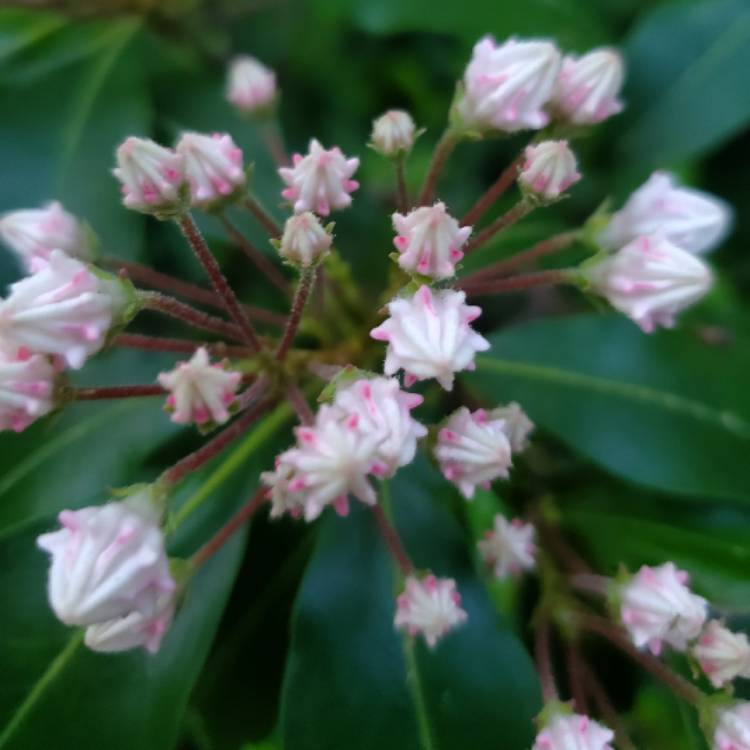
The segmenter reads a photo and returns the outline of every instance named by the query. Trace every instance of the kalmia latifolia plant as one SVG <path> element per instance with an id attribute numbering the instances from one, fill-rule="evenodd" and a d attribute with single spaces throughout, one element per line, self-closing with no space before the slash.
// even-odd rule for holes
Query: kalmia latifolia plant
<path id="1" fill-rule="evenodd" d="M 476 299 L 548 285 L 570 285 L 616 309 L 647 333 L 674 325 L 679 312 L 698 302 L 712 286 L 712 273 L 702 256 L 721 241 L 730 220 L 724 203 L 657 171 L 613 213 L 595 212 L 583 227 L 564 232 L 466 275 L 461 261 L 530 213 L 554 208 L 586 175 L 571 142 L 622 109 L 623 62 L 615 49 L 563 56 L 552 41 L 484 38 L 476 44 L 418 195 L 409 195 L 404 171 L 419 131 L 408 111 L 391 110 L 374 120 L 370 147 L 394 164 L 396 201 L 392 215 L 371 218 L 393 226 L 392 273 L 380 305 L 350 324 L 361 329 L 361 345 L 350 352 L 376 351 L 377 357 L 342 361 L 340 350 L 294 349 L 316 283 L 325 295 L 346 293 L 322 281 L 338 263 L 333 216 L 356 201 L 358 158 L 311 137 L 307 151 L 287 158 L 275 117 L 278 94 L 275 74 L 250 56 L 233 60 L 225 96 L 236 108 L 261 126 L 278 167 L 279 190 L 289 215 L 281 227 L 253 197 L 246 158 L 228 133 L 183 133 L 173 148 L 133 134 L 117 147 L 114 176 L 121 184 L 124 207 L 175 225 L 204 271 L 210 290 L 128 262 L 97 262 L 96 241 L 89 229 L 57 203 L 9 213 L 0 222 L 2 237 L 27 271 L 0 303 L 0 428 L 17 431 L 76 400 L 161 397 L 167 417 L 206 436 L 203 445 L 147 484 L 121 488 L 103 504 L 59 513 L 59 527 L 39 536 L 38 545 L 49 557 L 48 599 L 59 621 L 82 630 L 84 642 L 93 651 L 158 650 L 176 619 L 193 575 L 254 513 L 287 516 L 309 524 L 326 512 L 346 516 L 353 501 L 367 508 L 398 569 L 400 591 L 393 602 L 393 624 L 408 639 L 423 639 L 430 649 L 451 649 L 451 631 L 472 626 L 455 581 L 438 569 L 417 569 L 391 518 L 387 483 L 422 450 L 467 502 L 494 482 L 509 480 L 515 458 L 533 439 L 534 426 L 519 403 L 464 404 L 429 425 L 421 415 L 423 396 L 411 390 L 416 384 L 438 405 L 490 345 L 475 327 L 483 312 Z M 491 577 L 503 578 L 554 570 L 541 578 L 541 595 L 529 627 L 546 705 L 538 720 L 535 750 L 600 750 L 633 748 L 599 680 L 585 662 L 573 663 L 566 681 L 552 674 L 551 633 L 575 643 L 581 633 L 600 635 L 695 707 L 714 750 L 750 749 L 750 703 L 735 701 L 729 689 L 734 679 L 750 677 L 750 644 L 709 615 L 710 603 L 690 591 L 687 575 L 670 562 L 607 579 L 588 567 L 541 513 L 526 518 L 497 516 L 477 547 Z M 284 401 L 293 407 L 299 421 L 289 445 L 259 477 L 257 489 L 242 508 L 188 559 L 169 559 L 168 538 L 178 524 L 169 503 L 174 489 Z M 529 143 L 463 217 L 440 197 L 440 174 L 457 145 L 530 130 Z M 212 213 L 279 294 L 288 294 L 289 308 L 278 336 L 257 330 L 274 315 L 240 300 L 193 219 L 193 211 Z M 65 377 L 109 346 L 184 353 L 184 360 L 142 385 L 74 388 Z M 293 292 L 276 264 L 239 232 L 223 212 L 230 206 L 248 209 L 297 279 Z M 165 339 L 126 332 L 140 310 L 154 310 L 193 328 L 196 340 Z M 718 692 L 708 695 L 661 660 L 666 651 L 685 652 Z M 536 261 L 576 244 L 588 250 L 588 258 L 576 267 L 529 271 Z M 517 191 L 516 204 L 491 222 L 485 218 L 503 193 Z"/>

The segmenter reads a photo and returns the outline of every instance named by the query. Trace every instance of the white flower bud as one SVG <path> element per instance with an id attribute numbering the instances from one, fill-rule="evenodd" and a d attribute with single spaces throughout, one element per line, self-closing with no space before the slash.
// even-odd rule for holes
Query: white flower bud
<path id="1" fill-rule="evenodd" d="M 750 644 L 747 637 L 744 633 L 735 633 L 726 628 L 721 622 L 714 620 L 707 624 L 692 652 L 703 671 L 716 688 L 720 688 L 738 677 L 750 678 Z"/>
<path id="2" fill-rule="evenodd" d="M 486 532 L 484 539 L 478 542 L 479 551 L 487 565 L 491 567 L 496 577 L 502 579 L 512 576 L 518 576 L 524 571 L 531 570 L 535 567 L 537 548 L 535 542 L 536 530 L 532 524 L 523 522 L 520 518 L 515 518 L 509 522 L 500 514 L 495 516 L 493 529 Z"/>
<path id="3" fill-rule="evenodd" d="M 662 237 L 655 235 L 638 238 L 612 255 L 595 261 L 584 269 L 584 273 L 594 292 L 604 296 L 613 307 L 628 316 L 646 332 L 650 333 L 659 326 L 672 327 L 676 315 L 702 298 L 709 290 L 712 284 L 712 275 L 710 270 L 700 259 L 686 252 Z"/>
<path id="4" fill-rule="evenodd" d="M 610 743 L 614 740 L 614 733 L 608 728 L 584 715 L 579 714 L 565 715 L 560 714 L 554 717 L 538 734 L 534 744 L 532 750 L 614 750 Z"/>
<path id="5" fill-rule="evenodd" d="M 53 410 L 54 406 L 53 396 L 56 373 L 48 357 L 41 355 L 10 356 L 0 350 L 0 431 L 12 429 L 16 432 L 21 432 L 35 420 Z"/>
<path id="6" fill-rule="evenodd" d="M 738 702 L 727 708 L 719 709 L 712 744 L 712 750 L 750 750 L 750 702 Z"/>
<path id="7" fill-rule="evenodd" d="M 575 156 L 569 147 L 567 141 L 544 141 L 534 145 L 527 146 L 524 153 L 525 159 L 518 181 L 525 193 L 529 194 L 542 201 L 547 202 L 557 200 L 571 185 L 580 180 L 581 176 L 578 172 Z"/>
<path id="8" fill-rule="evenodd" d="M 75 217 L 66 211 L 60 203 L 55 201 L 37 209 L 18 210 L 7 213 L 0 218 L 0 235 L 9 248 L 18 256 L 26 270 L 31 273 L 38 271 L 47 263 L 49 256 L 53 250 L 60 250 L 71 256 L 87 261 L 93 258 L 92 235 Z"/>
<path id="9" fill-rule="evenodd" d="M 510 443 L 513 454 L 521 452 L 527 447 L 529 442 L 528 438 L 530 434 L 534 429 L 534 425 L 517 402 L 512 402 L 503 407 L 497 407 L 490 412 L 492 419 L 499 420 L 503 420 L 504 425 L 503 429 Z"/>
<path id="10" fill-rule="evenodd" d="M 274 105 L 277 95 L 276 78 L 275 73 L 251 56 L 244 55 L 234 58 L 230 63 L 226 96 L 227 100 L 239 110 L 244 113 L 250 115 L 267 111 Z"/>
<path id="11" fill-rule="evenodd" d="M 284 259 L 297 266 L 304 268 L 318 264 L 327 256 L 332 244 L 332 234 L 323 227 L 319 219 L 310 210 L 293 215 L 287 219 L 281 239 L 278 246 L 279 253 Z"/>
<path id="12" fill-rule="evenodd" d="M 371 137 L 371 147 L 384 156 L 392 158 L 406 154 L 411 151 L 415 140 L 416 128 L 414 121 L 408 112 L 400 110 L 389 110 L 374 121 Z"/>

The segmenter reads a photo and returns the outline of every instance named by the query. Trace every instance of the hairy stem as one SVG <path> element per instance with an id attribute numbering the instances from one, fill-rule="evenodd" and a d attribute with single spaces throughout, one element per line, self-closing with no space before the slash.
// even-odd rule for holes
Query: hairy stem
<path id="1" fill-rule="evenodd" d="M 432 160 L 425 180 L 417 201 L 417 205 L 425 205 L 429 203 L 433 200 L 439 177 L 449 157 L 459 141 L 459 137 L 449 128 L 444 131 L 433 153 Z"/>
<path id="2" fill-rule="evenodd" d="M 470 295 L 481 295 L 506 293 L 525 290 L 533 287 L 564 284 L 571 282 L 570 272 L 565 269 L 559 270 L 541 271 L 498 279 L 491 279 L 487 281 L 479 281 L 471 284 L 461 281 L 457 284 L 458 288 L 463 289 Z"/>
<path id="3" fill-rule="evenodd" d="M 113 386 L 78 388 L 72 390 L 72 395 L 75 401 L 86 400 L 99 400 L 154 396 L 162 395 L 167 391 L 159 385 L 145 384 L 141 385 Z"/>
<path id="4" fill-rule="evenodd" d="M 301 318 L 316 276 L 317 268 L 306 268 L 301 271 L 299 280 L 292 304 L 292 307 L 282 337 L 275 354 L 276 361 L 283 361 L 293 341 L 298 329 Z"/>
<path id="5" fill-rule="evenodd" d="M 543 697 L 546 702 L 558 700 L 558 694 L 553 673 L 551 657 L 551 623 L 549 615 L 545 610 L 541 610 L 535 628 L 535 642 L 534 653 L 537 670 L 539 674 Z"/>
<path id="6" fill-rule="evenodd" d="M 186 339 L 160 337 L 138 334 L 123 333 L 116 336 L 112 341 L 111 345 L 148 351 L 169 352 L 191 354 L 201 346 L 205 346 L 213 356 L 218 358 L 231 357 L 247 358 L 253 355 L 251 348 L 227 345 L 221 342 L 207 344 Z"/>
<path id="7" fill-rule="evenodd" d="M 467 254 L 479 248 L 502 231 L 508 228 L 527 215 L 533 210 L 534 206 L 524 199 L 522 199 L 511 208 L 478 234 L 475 238 L 467 243 L 464 250 L 466 255 Z"/>
<path id="8" fill-rule="evenodd" d="M 519 167 L 524 156 L 519 156 L 502 172 L 498 178 L 476 202 L 464 216 L 461 220 L 461 226 L 467 226 L 474 225 L 492 206 L 506 191 L 515 181 L 518 175 Z"/>
<path id="9" fill-rule="evenodd" d="M 282 227 L 278 225 L 276 221 L 264 210 L 257 200 L 247 195 L 243 204 L 247 209 L 264 228 L 272 238 L 279 238 L 282 234 Z"/>
<path id="10" fill-rule="evenodd" d="M 413 573 L 414 567 L 407 553 L 395 527 L 388 518 L 383 508 L 380 504 L 372 505 L 372 511 L 375 518 L 378 530 L 381 536 L 386 544 L 391 555 L 404 576 L 408 576 Z"/>

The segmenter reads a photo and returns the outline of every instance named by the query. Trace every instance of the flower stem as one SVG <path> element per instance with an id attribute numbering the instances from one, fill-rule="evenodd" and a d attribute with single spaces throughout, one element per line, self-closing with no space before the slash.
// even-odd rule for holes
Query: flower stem
<path id="1" fill-rule="evenodd" d="M 470 295 L 480 295 L 506 293 L 525 290 L 534 287 L 570 283 L 570 272 L 565 269 L 557 270 L 541 271 L 498 279 L 492 279 L 485 281 L 480 281 L 470 284 L 460 280 L 456 287 L 464 290 Z"/>
<path id="2" fill-rule="evenodd" d="M 169 352 L 191 354 L 201 346 L 205 346 L 213 356 L 220 358 L 228 356 L 246 358 L 253 355 L 253 351 L 247 347 L 231 346 L 222 342 L 205 344 L 201 342 L 183 339 L 160 337 L 138 334 L 128 334 L 124 333 L 116 336 L 112 341 L 112 346 L 117 346 L 150 351 Z"/>
<path id="3" fill-rule="evenodd" d="M 266 146 L 274 162 L 277 167 L 283 167 L 288 165 L 290 161 L 285 148 L 278 118 L 275 114 L 264 120 L 261 125 L 261 135 Z"/>
<path id="4" fill-rule="evenodd" d="M 266 230 L 272 239 L 281 237 L 283 229 L 277 223 L 262 207 L 255 198 L 248 196 L 244 200 L 244 205 L 255 218 Z"/>
<path id="5" fill-rule="evenodd" d="M 404 577 L 413 574 L 414 567 L 408 555 L 395 527 L 388 518 L 382 506 L 378 503 L 372 507 L 372 511 L 375 518 L 379 533 L 385 542 L 392 557 L 397 564 Z"/>
<path id="6" fill-rule="evenodd" d="M 280 342 L 274 356 L 277 361 L 283 361 L 293 341 L 298 329 L 300 321 L 317 273 L 317 268 L 306 268 L 301 271 L 299 280 L 292 304 L 292 307 Z"/>
<path id="7" fill-rule="evenodd" d="M 262 350 L 262 344 L 252 324 L 245 313 L 232 289 L 189 212 L 187 212 L 176 219 L 177 223 L 207 274 L 216 292 L 222 300 L 225 308 L 240 330 L 244 339 L 257 351 Z"/>
<path id="8" fill-rule="evenodd" d="M 86 400 L 98 400 L 153 396 L 163 395 L 166 391 L 160 385 L 142 385 L 112 386 L 79 388 L 71 390 L 73 399 L 77 401 Z"/>
<path id="9" fill-rule="evenodd" d="M 548 612 L 543 609 L 539 613 L 535 629 L 535 645 L 534 650 L 535 660 L 541 683 L 543 697 L 546 702 L 559 700 L 553 672 L 551 657 L 551 624 Z"/>
<path id="10" fill-rule="evenodd" d="M 583 670 L 584 665 L 581 653 L 577 643 L 574 641 L 570 641 L 567 646 L 567 657 L 568 679 L 570 688 L 570 692 L 576 711 L 583 714 L 588 714 L 588 703 L 586 693 L 584 689 Z"/>
<path id="11" fill-rule="evenodd" d="M 429 170 L 417 201 L 417 205 L 426 205 L 432 201 L 437 185 L 438 180 L 447 160 L 459 142 L 459 138 L 453 130 L 447 128 L 443 133 L 434 150 Z"/>
<path id="12" fill-rule="evenodd" d="M 394 159 L 394 167 L 396 180 L 397 198 L 397 208 L 400 213 L 406 213 L 409 208 L 409 201 L 405 175 L 405 158 L 401 156 Z"/>
<path id="13" fill-rule="evenodd" d="M 301 424 L 308 426 L 314 422 L 315 418 L 314 414 L 310 407 L 306 398 L 298 386 L 294 383 L 290 383 L 287 388 L 287 396 L 291 404 L 294 408 L 297 414 Z"/>
<path id="14" fill-rule="evenodd" d="M 479 248 L 502 231 L 508 228 L 527 215 L 535 208 L 528 200 L 521 199 L 518 203 L 499 217 L 492 223 L 478 234 L 475 238 L 467 243 L 464 250 L 465 255 Z"/>
<path id="15" fill-rule="evenodd" d="M 518 175 L 519 167 L 523 159 L 522 155 L 514 160 L 500 175 L 496 181 L 490 187 L 476 202 L 464 216 L 461 220 L 461 226 L 467 226 L 474 225 L 492 206 L 506 191 L 515 181 Z"/>

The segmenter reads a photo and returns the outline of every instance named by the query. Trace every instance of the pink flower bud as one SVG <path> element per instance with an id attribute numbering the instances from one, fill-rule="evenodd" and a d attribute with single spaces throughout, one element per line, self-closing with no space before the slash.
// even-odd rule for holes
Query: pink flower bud
<path id="1" fill-rule="evenodd" d="M 416 129 L 414 121 L 408 112 L 400 110 L 389 110 L 374 121 L 371 137 L 371 147 L 384 156 L 391 158 L 406 154 L 411 151 L 416 137 Z"/>
<path id="2" fill-rule="evenodd" d="M 727 708 L 719 709 L 713 737 L 712 750 L 750 750 L 750 702 L 738 702 Z"/>
<path id="3" fill-rule="evenodd" d="M 488 490 L 490 483 L 499 477 L 506 478 L 511 464 L 511 446 L 505 431 L 505 422 L 482 409 L 472 412 L 467 407 L 460 407 L 447 420 L 438 433 L 438 438 L 434 453 L 444 477 L 457 486 L 466 499 L 473 499 L 477 484 Z"/>
<path id="4" fill-rule="evenodd" d="M 614 733 L 608 728 L 583 714 L 561 715 L 556 716 L 540 731 L 535 740 L 532 750 L 613 750 L 611 743 L 614 738 Z"/>
<path id="5" fill-rule="evenodd" d="M 658 233 L 687 252 L 696 253 L 707 252 L 719 244 L 728 231 L 731 223 L 731 211 L 724 202 L 705 192 L 680 186 L 670 174 L 662 172 L 654 172 L 648 181 L 632 194 L 622 209 L 614 214 L 606 228 L 596 239 L 605 249 L 617 249 L 631 242 L 639 236 Z"/>
<path id="6" fill-rule="evenodd" d="M 306 211 L 295 215 L 287 219 L 278 249 L 281 256 L 294 265 L 305 268 L 315 265 L 323 260 L 330 250 L 332 243 L 332 234 L 323 227 L 319 219 L 312 212 Z"/>
<path id="7" fill-rule="evenodd" d="M 678 651 L 685 651 L 689 643 L 698 637 L 706 619 L 707 613 L 707 600 L 692 593 L 687 585 L 689 578 L 687 573 L 678 569 L 670 562 L 657 567 L 643 566 L 620 590 L 620 615 L 623 624 L 630 634 L 636 647 L 647 647 L 657 656 L 665 643 Z"/>
<path id="8" fill-rule="evenodd" d="M 223 363 L 211 364 L 208 352 L 205 347 L 198 348 L 189 361 L 180 363 L 171 371 L 158 375 L 158 383 L 169 392 L 165 408 L 172 413 L 171 420 L 179 424 L 187 424 L 194 423 L 200 427 L 208 428 L 225 423 L 230 417 L 230 410 L 236 399 L 236 393 L 242 378 L 240 372 L 227 372 Z"/>
<path id="9" fill-rule="evenodd" d="M 486 351 L 489 347 L 489 342 L 473 330 L 470 324 L 482 313 L 479 307 L 465 305 L 465 293 L 448 289 L 434 291 L 423 285 L 412 298 L 396 298 L 388 304 L 390 317 L 370 334 L 375 340 L 388 342 L 384 371 L 386 375 L 393 375 L 400 369 L 404 370 L 406 387 L 419 380 L 434 378 L 447 390 L 452 390 L 455 372 L 474 369 L 474 357 L 477 351 Z"/>
<path id="10" fill-rule="evenodd" d="M 535 542 L 536 531 L 532 524 L 523 522 L 520 518 L 516 518 L 509 522 L 500 514 L 495 516 L 493 529 L 486 532 L 485 538 L 477 543 L 480 553 L 497 578 L 502 579 L 512 576 L 518 576 L 524 571 L 531 570 L 535 567 L 537 548 Z"/>
<path id="11" fill-rule="evenodd" d="M 113 170 L 113 174 L 122 184 L 123 202 L 126 207 L 134 210 L 159 216 L 167 216 L 180 213 L 185 207 L 185 184 L 184 161 L 181 155 L 150 140 L 130 136 L 118 148 L 116 153 L 118 166 Z"/>
<path id="12" fill-rule="evenodd" d="M 54 390 L 56 374 L 55 369 L 46 356 L 28 354 L 12 357 L 0 350 L 0 430 L 13 430 L 20 433 L 35 420 L 53 410 L 54 406 Z"/>
<path id="13" fill-rule="evenodd" d="M 341 210 L 350 206 L 352 200 L 350 194 L 359 187 L 359 183 L 351 179 L 359 164 L 359 158 L 346 158 L 338 147 L 327 150 L 315 139 L 311 139 L 307 156 L 293 154 L 293 168 L 283 167 L 279 169 L 279 174 L 288 187 L 282 191 L 282 196 L 293 203 L 295 213 L 312 211 L 322 216 L 328 216 L 331 210 Z"/>
<path id="14" fill-rule="evenodd" d="M 41 208 L 12 211 L 0 217 L 0 235 L 9 248 L 18 256 L 26 270 L 31 273 L 41 269 L 47 263 L 49 256 L 54 249 L 60 250 L 71 256 L 84 260 L 91 260 L 93 256 L 92 237 L 85 227 L 58 202 L 50 202 Z"/>
<path id="15" fill-rule="evenodd" d="M 544 141 L 534 145 L 527 146 L 525 150 L 525 160 L 522 170 L 519 175 L 518 180 L 524 192 L 542 201 L 556 201 L 573 184 L 582 178 L 577 169 L 577 165 L 575 157 L 568 145 L 568 141 Z"/>
<path id="16" fill-rule="evenodd" d="M 420 580 L 413 575 L 406 578 L 404 592 L 398 596 L 396 613 L 394 623 L 396 628 L 404 630 L 413 636 L 421 635 L 430 648 L 434 647 L 438 640 L 467 620 L 467 614 L 461 607 L 461 598 L 453 579 L 438 578 L 430 574 Z"/>
<path id="17" fill-rule="evenodd" d="M 578 125 L 589 125 L 598 123 L 621 111 L 623 107 L 622 103 L 618 98 L 624 79 L 624 64 L 621 56 L 615 49 L 601 48 L 593 50 L 582 56 L 567 55 L 563 58 L 562 66 L 555 85 L 552 98 L 552 105 L 558 117 Z"/>
<path id="18" fill-rule="evenodd" d="M 526 129 L 537 129 L 546 125 L 550 119 L 544 108 L 550 98 L 560 66 L 561 59 L 559 51 L 553 43 L 542 40 L 521 41 L 511 38 L 499 46 L 491 37 L 485 37 L 475 45 L 472 58 L 464 75 L 464 94 L 458 106 L 459 114 L 464 125 L 482 130 L 488 129 L 510 132 Z"/>
<path id="19" fill-rule="evenodd" d="M 243 165 L 243 153 L 228 134 L 217 133 L 210 135 L 195 133 L 183 133 L 176 147 L 177 153 L 183 157 L 185 173 L 190 190 L 192 204 L 206 209 L 210 209 L 230 199 L 241 191 L 246 186 L 246 175 Z"/>
<path id="20" fill-rule="evenodd" d="M 747 637 L 744 633 L 735 633 L 726 628 L 721 622 L 714 620 L 707 624 L 697 643 L 693 648 L 693 653 L 701 668 L 714 686 L 719 689 L 737 677 L 750 678 L 750 644 Z"/>
<path id="21" fill-rule="evenodd" d="M 64 623 L 70 625 L 93 625 L 126 616 L 135 611 L 146 617 L 154 617 L 161 594 L 175 590 L 164 548 L 164 539 L 152 501 L 152 489 L 140 489 L 125 500 L 73 511 L 67 510 L 58 514 L 62 529 L 38 536 L 37 545 L 52 556 L 48 582 L 48 597 L 56 616 Z"/>
<path id="22" fill-rule="evenodd" d="M 640 237 L 613 254 L 596 261 L 585 269 L 584 273 L 593 291 L 605 297 L 612 306 L 629 317 L 648 334 L 660 326 L 672 328 L 676 315 L 702 298 L 709 290 L 712 284 L 712 275 L 710 269 L 694 255 L 686 252 L 659 235 Z"/>
<path id="23" fill-rule="evenodd" d="M 250 115 L 268 110 L 274 105 L 277 95 L 276 78 L 275 73 L 251 56 L 244 55 L 234 58 L 230 64 L 226 94 L 227 100 L 239 110 L 244 113 Z"/>
<path id="24" fill-rule="evenodd" d="M 534 425 L 517 402 L 512 402 L 503 407 L 497 407 L 490 412 L 492 419 L 497 420 L 502 420 L 504 423 L 503 429 L 510 443 L 513 454 L 521 452 L 528 446 L 529 440 L 529 436 L 534 429 Z"/>
<path id="25" fill-rule="evenodd" d="M 394 213 L 392 218 L 394 230 L 398 233 L 393 243 L 400 254 L 397 262 L 404 270 L 439 280 L 455 276 L 455 265 L 464 257 L 461 249 L 471 233 L 471 227 L 460 227 L 458 223 L 446 210 L 445 206 L 441 201 L 433 205 L 416 208 L 405 215 Z"/>
<path id="26" fill-rule="evenodd" d="M 397 469 L 410 463 L 415 457 L 417 440 L 428 434 L 426 428 L 411 417 L 410 411 L 422 403 L 422 396 L 401 390 L 397 379 L 380 377 L 371 379 L 363 378 L 338 391 L 333 404 L 347 415 L 355 415 L 359 431 L 375 439 L 375 459 L 370 471 L 381 479 L 393 476 Z"/>
<path id="27" fill-rule="evenodd" d="M 103 346 L 114 319 L 122 313 L 127 303 L 128 285 L 115 277 L 110 277 L 100 272 L 93 273 L 88 266 L 58 251 L 53 251 L 49 257 L 48 265 L 37 273 L 11 285 L 9 297 L 0 302 L 0 335 L 6 347 L 23 354 L 27 352 L 60 356 L 69 368 L 80 369 L 88 357 L 99 351 Z"/>

